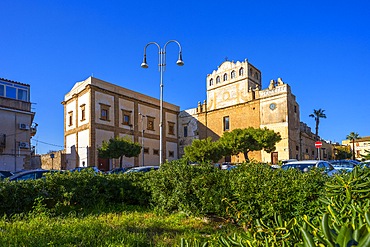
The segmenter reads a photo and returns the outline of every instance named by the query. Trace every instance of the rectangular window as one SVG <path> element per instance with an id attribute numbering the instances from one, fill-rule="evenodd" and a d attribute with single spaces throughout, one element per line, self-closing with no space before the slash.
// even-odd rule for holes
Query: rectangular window
<path id="1" fill-rule="evenodd" d="M 68 125 L 71 126 L 73 125 L 73 111 L 69 111 L 71 112 L 68 112 L 68 116 L 69 122 L 68 120 Z"/>
<path id="2" fill-rule="evenodd" d="M 147 116 L 147 130 L 151 130 L 154 131 L 154 118 L 152 117 Z"/>
<path id="3" fill-rule="evenodd" d="M 105 109 L 101 109 L 101 119 L 104 120 L 108 120 L 108 111 Z"/>
<path id="4" fill-rule="evenodd" d="M 223 129 L 224 131 L 228 131 L 230 129 L 229 126 L 230 122 L 229 124 L 229 116 L 225 116 L 223 119 Z"/>
<path id="5" fill-rule="evenodd" d="M 80 106 L 81 110 L 81 121 L 84 121 L 86 119 L 85 116 L 86 118 L 85 113 L 85 104 L 84 104 Z"/>
<path id="6" fill-rule="evenodd" d="M 187 137 L 188 135 L 188 126 L 184 126 L 183 133 L 184 133 L 184 137 Z"/>
<path id="7" fill-rule="evenodd" d="M 299 151 L 299 146 L 296 146 L 296 151 Z"/>
<path id="8" fill-rule="evenodd" d="M 100 119 L 102 120 L 109 121 L 109 111 L 110 107 L 109 105 L 101 104 L 100 105 Z"/>
<path id="9" fill-rule="evenodd" d="M 129 125 L 130 123 L 130 116 L 128 115 L 123 115 L 123 124 L 125 125 Z"/>
<path id="10" fill-rule="evenodd" d="M 123 110 L 122 108 L 122 124 L 125 125 L 130 125 L 131 119 L 131 111 Z"/>
<path id="11" fill-rule="evenodd" d="M 175 135 L 175 123 L 171 122 L 168 122 L 168 134 L 171 135 Z"/>
<path id="12" fill-rule="evenodd" d="M 174 157 L 174 151 L 169 151 L 169 157 Z"/>
<path id="13" fill-rule="evenodd" d="M 149 148 L 144 148 L 144 152 L 145 154 L 149 154 Z"/>
<path id="14" fill-rule="evenodd" d="M 157 149 L 153 149 L 153 155 L 159 155 L 159 150 Z"/>
<path id="15" fill-rule="evenodd" d="M 9 98 L 16 99 L 16 88 L 7 86 L 6 89 L 6 97 Z"/>
<path id="16" fill-rule="evenodd" d="M 0 85 L 0 96 L 3 97 L 5 96 L 5 86 L 4 85 Z"/>
<path id="17" fill-rule="evenodd" d="M 294 105 L 294 112 L 297 113 L 297 107 L 298 106 Z"/>
<path id="18" fill-rule="evenodd" d="M 28 101 L 27 92 L 26 90 L 18 89 L 18 94 L 17 99 L 20 100 L 24 101 Z"/>

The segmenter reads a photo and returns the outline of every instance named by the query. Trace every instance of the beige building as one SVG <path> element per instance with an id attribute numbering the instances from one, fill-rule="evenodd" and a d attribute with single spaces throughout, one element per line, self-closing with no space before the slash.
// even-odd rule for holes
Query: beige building
<path id="1" fill-rule="evenodd" d="M 199 102 L 197 108 L 182 111 L 179 115 L 179 152 L 182 156 L 184 147 L 190 143 L 192 138 L 198 138 L 203 139 L 211 136 L 214 141 L 222 136 L 224 132 L 239 128 L 245 128 L 249 127 L 260 128 L 265 127 L 281 134 L 282 140 L 277 144 L 275 153 L 267 153 L 264 151 L 252 152 L 249 157 L 258 161 L 276 163 L 280 160 L 291 159 L 311 159 L 316 157 L 313 134 L 310 129 L 301 129 L 299 106 L 296 101 L 296 97 L 292 94 L 290 86 L 280 78 L 276 80 L 271 80 L 268 88 L 262 90 L 262 76 L 260 71 L 254 66 L 246 60 L 241 62 L 225 61 L 206 78 L 207 88 L 207 99 L 202 103 Z M 244 162 L 244 154 L 240 154 L 232 157 L 226 157 L 224 161 L 239 162 Z"/>
<path id="2" fill-rule="evenodd" d="M 66 158 L 64 169 L 70 169 L 75 167 L 88 166 L 96 166 L 102 170 L 108 170 L 119 166 L 119 160 L 105 160 L 98 157 L 97 150 L 101 145 L 104 140 L 106 141 L 113 137 L 120 136 L 124 136 L 135 142 L 143 144 L 143 150 L 139 157 L 133 158 L 124 158 L 124 166 L 159 165 L 159 117 L 160 113 L 159 100 L 98 79 L 93 77 L 90 77 L 83 81 L 76 83 L 69 93 L 66 94 L 63 102 L 64 108 L 64 138 Z M 178 106 L 164 102 L 163 107 L 164 111 L 163 116 L 163 157 L 170 161 L 178 158 L 178 146 L 177 121 L 179 110 Z"/>
<path id="3" fill-rule="evenodd" d="M 354 147 L 355 158 L 359 160 L 363 159 L 363 156 L 368 155 L 370 151 L 370 136 L 366 136 L 355 140 Z M 351 152 L 353 151 L 353 144 L 351 140 L 343 140 L 341 145 L 350 146 Z"/>
<path id="4" fill-rule="evenodd" d="M 17 82 L 6 79 L 0 78 L 0 147 L 0 170 L 17 171 L 23 169 L 30 169 L 31 165 L 30 160 L 33 149 L 30 143 L 31 138 L 36 134 L 36 130 L 37 124 L 33 123 L 35 113 L 31 111 L 30 92 L 30 85 Z"/>

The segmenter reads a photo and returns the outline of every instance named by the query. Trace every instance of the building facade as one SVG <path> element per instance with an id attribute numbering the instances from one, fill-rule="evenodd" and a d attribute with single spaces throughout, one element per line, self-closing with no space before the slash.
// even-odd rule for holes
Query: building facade
<path id="1" fill-rule="evenodd" d="M 64 108 L 64 140 L 66 157 L 64 169 L 70 169 L 75 167 L 88 166 L 96 166 L 102 170 L 108 170 L 119 166 L 119 160 L 109 160 L 98 158 L 97 148 L 101 147 L 102 142 L 118 136 L 129 138 L 131 141 L 140 143 L 143 147 L 142 152 L 139 157 L 131 158 L 124 158 L 124 166 L 159 165 L 159 142 L 160 138 L 159 133 L 160 111 L 159 100 L 104 81 L 93 77 L 90 77 L 83 81 L 76 83 L 69 93 L 66 94 L 63 102 Z M 177 122 L 179 111 L 179 107 L 175 105 L 163 102 L 163 158 L 170 161 L 178 158 L 178 143 Z"/>
<path id="2" fill-rule="evenodd" d="M 315 139 L 311 138 L 313 134 L 308 129 L 302 130 L 300 119 L 300 115 L 299 106 L 294 95 L 292 94 L 290 86 L 280 78 L 276 80 L 271 80 L 268 88 L 262 90 L 262 76 L 260 71 L 247 60 L 240 62 L 225 61 L 218 68 L 206 77 L 207 99 L 202 103 L 199 102 L 197 108 L 182 111 L 179 115 L 179 152 L 182 156 L 184 147 L 190 143 L 192 138 L 198 138 L 202 139 L 210 137 L 214 140 L 218 139 L 226 132 L 238 128 L 245 128 L 249 127 L 260 128 L 267 128 L 273 130 L 281 135 L 282 140 L 277 143 L 275 152 L 269 153 L 262 151 L 257 151 L 249 153 L 249 158 L 264 162 L 268 162 L 276 164 L 279 160 L 292 159 L 308 159 L 317 156 L 312 151 L 312 147 L 314 148 Z M 244 154 L 240 154 L 232 157 L 226 157 L 224 161 L 239 162 L 244 162 Z"/>
<path id="3" fill-rule="evenodd" d="M 363 156 L 369 155 L 370 151 L 370 136 L 366 136 L 355 140 L 354 144 L 354 148 L 355 158 L 359 160 L 363 160 Z M 353 152 L 353 144 L 351 140 L 343 140 L 341 145 L 350 146 L 351 152 Z"/>
<path id="4" fill-rule="evenodd" d="M 0 170 L 17 171 L 23 169 L 32 169 L 30 161 L 33 149 L 30 143 L 31 138 L 36 134 L 36 130 L 37 124 L 33 123 L 35 112 L 31 112 L 30 91 L 30 85 L 6 79 L 0 78 L 0 115 L 1 119 L 0 124 Z"/>

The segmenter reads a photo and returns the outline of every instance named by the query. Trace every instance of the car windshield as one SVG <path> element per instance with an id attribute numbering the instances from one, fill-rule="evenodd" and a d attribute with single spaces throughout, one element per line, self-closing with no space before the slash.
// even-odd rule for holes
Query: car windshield
<path id="1" fill-rule="evenodd" d="M 331 164 L 335 167 L 348 167 L 353 168 L 355 165 L 353 163 L 347 162 L 332 162 Z"/>
<path id="2" fill-rule="evenodd" d="M 282 166 L 282 169 L 287 170 L 293 168 L 298 169 L 302 171 L 309 170 L 313 168 L 314 166 L 314 164 L 300 163 L 298 164 L 287 164 Z"/>
<path id="3" fill-rule="evenodd" d="M 14 174 L 9 171 L 0 171 L 0 177 L 4 177 L 3 178 L 12 176 Z"/>

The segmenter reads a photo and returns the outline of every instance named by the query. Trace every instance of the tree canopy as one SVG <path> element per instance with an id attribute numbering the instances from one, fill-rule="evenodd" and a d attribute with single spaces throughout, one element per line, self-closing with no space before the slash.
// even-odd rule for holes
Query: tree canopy
<path id="1" fill-rule="evenodd" d="M 249 127 L 244 129 L 235 129 L 230 132 L 225 132 L 223 136 L 219 140 L 222 146 L 224 151 L 224 155 L 236 155 L 240 153 L 243 153 L 246 161 L 249 161 L 248 153 L 251 151 L 257 151 L 264 150 L 269 153 L 276 149 L 276 143 L 280 141 L 281 137 L 279 133 L 276 133 L 272 130 L 267 129 L 266 127 L 262 129 L 258 128 Z"/>
<path id="2" fill-rule="evenodd" d="M 355 159 L 355 140 L 360 138 L 359 134 L 355 132 L 350 132 L 350 134 L 346 136 L 346 139 L 352 141 L 352 147 L 353 145 L 352 152 L 352 159 Z"/>
<path id="3" fill-rule="evenodd" d="M 347 146 L 339 146 L 335 147 L 335 159 L 339 160 L 343 159 L 347 159 L 351 158 L 352 155 L 349 147 Z"/>
<path id="4" fill-rule="evenodd" d="M 199 139 L 195 139 L 190 146 L 186 146 L 184 149 L 185 154 L 185 158 L 193 162 L 203 162 L 201 163 L 213 161 L 214 163 L 217 162 L 222 158 L 223 154 L 223 149 L 219 142 L 213 142 L 210 136 L 208 138 L 200 140 Z"/>
<path id="5" fill-rule="evenodd" d="M 101 148 L 98 148 L 98 156 L 101 158 L 107 158 L 112 159 L 112 158 L 116 159 L 120 158 L 120 166 L 122 169 L 122 165 L 123 157 L 136 157 L 140 154 L 141 150 L 141 145 L 133 142 L 127 138 L 123 137 L 114 137 L 116 138 L 111 138 L 107 141 L 103 141 L 102 146 Z"/>
<path id="6" fill-rule="evenodd" d="M 311 117 L 315 119 L 315 130 L 316 140 L 320 139 L 319 138 L 319 128 L 320 118 L 326 118 L 325 110 L 321 109 L 315 110 L 315 108 L 313 114 L 310 114 L 309 117 Z"/>

